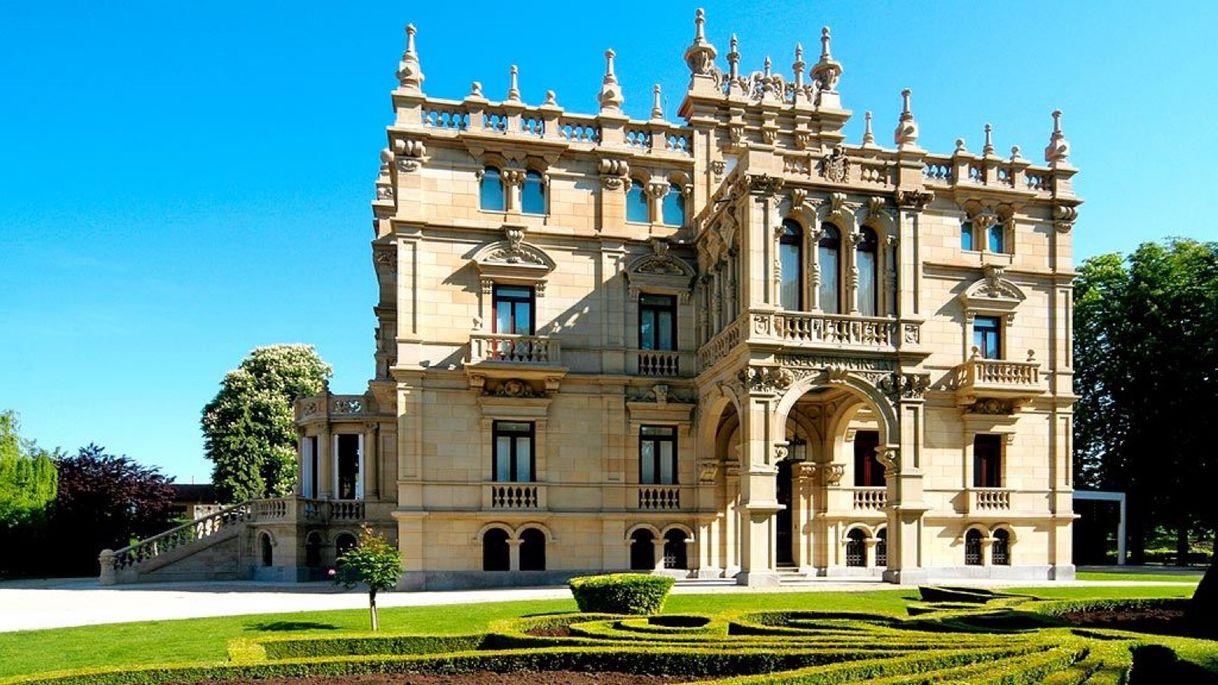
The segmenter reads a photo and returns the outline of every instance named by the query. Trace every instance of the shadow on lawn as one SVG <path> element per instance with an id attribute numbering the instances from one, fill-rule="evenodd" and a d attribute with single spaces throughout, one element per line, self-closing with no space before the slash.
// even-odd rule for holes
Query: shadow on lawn
<path id="1" fill-rule="evenodd" d="M 340 628 L 332 624 L 306 621 L 274 621 L 252 624 L 246 629 L 261 632 L 277 632 L 294 631 L 317 630 L 337 630 Z"/>

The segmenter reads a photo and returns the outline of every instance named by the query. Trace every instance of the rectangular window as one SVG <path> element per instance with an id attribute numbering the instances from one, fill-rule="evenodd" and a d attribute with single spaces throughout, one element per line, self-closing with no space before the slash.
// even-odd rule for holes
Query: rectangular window
<path id="1" fill-rule="evenodd" d="M 962 222 L 960 231 L 961 245 L 961 249 L 965 251 L 972 251 L 975 249 L 974 240 L 974 228 L 972 222 L 967 220 Z"/>
<path id="2" fill-rule="evenodd" d="M 676 446 L 676 429 L 669 426 L 641 426 L 640 437 L 639 456 L 640 460 L 639 483 L 644 484 L 677 484 Z"/>
<path id="3" fill-rule="evenodd" d="M 493 307 L 494 311 L 493 332 L 504 334 L 532 335 L 534 331 L 534 291 L 532 287 L 521 286 L 495 285 L 493 289 Z"/>
<path id="4" fill-rule="evenodd" d="M 533 482 L 535 475 L 534 434 L 534 424 L 530 422 L 518 422 L 497 421 L 493 423 L 493 469 L 492 480 L 499 482 Z"/>
<path id="5" fill-rule="evenodd" d="M 360 448 L 361 436 L 357 434 L 338 434 L 337 439 L 337 489 L 338 499 L 346 500 L 359 499 L 362 494 L 362 488 L 359 482 L 360 476 Z"/>
<path id="6" fill-rule="evenodd" d="M 974 439 L 974 487 L 983 488 L 1002 488 L 1002 470 L 1001 466 L 1002 448 L 1002 436 L 994 434 L 977 434 Z"/>
<path id="7" fill-rule="evenodd" d="M 875 455 L 879 440 L 878 431 L 857 431 L 854 442 L 854 460 L 855 486 L 860 487 L 880 487 L 886 485 L 884 468 Z"/>
<path id="8" fill-rule="evenodd" d="M 978 316 L 974 318 L 973 331 L 973 344 L 982 359 L 1001 359 L 1001 322 L 998 317 Z"/>
<path id="9" fill-rule="evenodd" d="M 318 499 L 319 468 L 318 436 L 310 436 L 305 438 L 302 468 L 302 481 L 301 494 L 303 498 Z"/>
<path id="10" fill-rule="evenodd" d="M 642 294 L 639 299 L 639 348 L 643 350 L 674 350 L 676 343 L 676 302 L 673 296 Z"/>

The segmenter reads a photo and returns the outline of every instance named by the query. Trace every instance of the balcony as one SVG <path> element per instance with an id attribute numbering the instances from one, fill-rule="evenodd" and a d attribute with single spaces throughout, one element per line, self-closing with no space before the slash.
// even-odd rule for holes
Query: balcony
<path id="1" fill-rule="evenodd" d="M 1031 360 L 1023 362 L 987 359 L 975 356 L 956 368 L 956 397 L 958 406 L 971 405 L 981 399 L 996 399 L 1026 401 L 1045 393 L 1045 388 L 1040 378 L 1038 362 Z"/>
<path id="2" fill-rule="evenodd" d="M 504 334 L 480 334 L 476 333 L 471 335 L 469 364 L 491 363 L 498 364 L 555 367 L 560 366 L 560 347 L 558 341 L 547 336 Z"/>
<path id="3" fill-rule="evenodd" d="M 855 487 L 853 490 L 853 509 L 856 511 L 883 511 L 887 503 L 887 491 L 886 487 Z"/>
<path id="4" fill-rule="evenodd" d="M 980 514 L 1009 512 L 1011 508 L 1012 491 L 1004 488 L 974 488 L 966 491 L 966 513 Z"/>
<path id="5" fill-rule="evenodd" d="M 681 376 L 683 370 L 688 371 L 691 364 L 688 358 L 683 361 L 684 354 L 676 351 L 652 350 L 639 350 L 634 352 L 635 364 L 632 370 L 635 375 L 649 377 L 668 378 Z"/>
<path id="6" fill-rule="evenodd" d="M 537 483 L 525 483 L 496 482 L 483 484 L 483 509 L 528 511 L 533 510 L 544 510 L 547 506 L 545 484 Z"/>
<path id="7" fill-rule="evenodd" d="M 655 511 L 664 510 L 677 510 L 681 508 L 681 487 L 671 485 L 640 485 L 637 490 L 637 508 L 641 510 Z"/>

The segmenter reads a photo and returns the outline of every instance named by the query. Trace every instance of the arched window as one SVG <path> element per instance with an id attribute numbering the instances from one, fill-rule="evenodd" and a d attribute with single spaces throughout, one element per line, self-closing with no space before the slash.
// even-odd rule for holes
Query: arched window
<path id="1" fill-rule="evenodd" d="M 1001 565 L 1005 566 L 1010 565 L 1010 533 L 1005 529 L 1000 528 L 992 532 L 993 540 L 991 550 L 991 560 L 993 565 Z"/>
<path id="2" fill-rule="evenodd" d="M 868 227 L 863 227 L 860 232 L 861 236 L 856 249 L 856 263 L 858 271 L 858 308 L 861 315 L 868 316 L 875 316 L 878 311 L 878 270 L 877 265 L 878 243 L 875 231 Z"/>
<path id="3" fill-rule="evenodd" d="M 632 222 L 647 223 L 651 221 L 647 198 L 643 191 L 643 184 L 636 180 L 631 182 L 630 186 L 626 193 L 626 220 Z"/>
<path id="4" fill-rule="evenodd" d="M 822 225 L 823 232 L 818 244 L 819 280 L 819 297 L 821 310 L 827 313 L 836 314 L 841 312 L 840 293 L 840 231 L 831 224 L 826 223 Z"/>
<path id="5" fill-rule="evenodd" d="M 502 182 L 501 174 L 498 168 L 488 166 L 484 168 L 482 177 L 480 181 L 480 209 L 491 211 L 504 211 L 506 207 L 505 198 L 505 188 Z"/>
<path id="6" fill-rule="evenodd" d="M 887 557 L 887 529 L 883 528 L 876 533 L 875 560 L 876 567 L 886 567 L 888 562 Z"/>
<path id="7" fill-rule="evenodd" d="M 268 533 L 264 532 L 259 535 L 261 563 L 262 567 L 270 567 L 273 563 L 273 549 L 271 537 Z"/>
<path id="8" fill-rule="evenodd" d="M 655 568 L 654 551 L 654 536 L 652 532 L 644 528 L 640 528 L 631 534 L 630 543 L 630 570 L 651 570 Z"/>
<path id="9" fill-rule="evenodd" d="M 856 487 L 882 487 L 886 485 L 885 470 L 883 466 L 877 459 L 877 448 L 879 444 L 879 433 L 875 431 L 858 431 L 855 436 L 854 443 L 854 483 Z"/>
<path id="10" fill-rule="evenodd" d="M 960 236 L 962 250 L 970 251 L 975 250 L 974 233 L 974 229 L 972 221 L 966 220 L 961 223 Z"/>
<path id="11" fill-rule="evenodd" d="M 673 529 L 664 534 L 664 569 L 687 569 L 687 535 L 683 530 Z"/>
<path id="12" fill-rule="evenodd" d="M 982 560 L 981 541 L 982 537 L 980 531 L 973 527 L 966 532 L 965 541 L 965 564 L 978 566 L 982 565 Z"/>
<path id="13" fill-rule="evenodd" d="M 859 528 L 853 528 L 847 533 L 846 554 L 846 565 L 850 567 L 862 567 L 866 566 L 866 536 L 863 530 Z"/>
<path id="14" fill-rule="evenodd" d="M 529 528 L 520 533 L 520 571 L 544 571 L 546 567 L 545 532 L 535 528 Z"/>
<path id="15" fill-rule="evenodd" d="M 335 558 L 336 560 L 348 551 L 355 548 L 357 544 L 357 540 L 355 536 L 349 533 L 341 533 L 335 539 Z"/>
<path id="16" fill-rule="evenodd" d="M 996 221 L 987 228 L 987 247 L 990 252 L 999 253 L 1005 252 L 1004 245 L 1004 226 L 1002 222 Z"/>
<path id="17" fill-rule="evenodd" d="M 510 550 L 508 542 L 508 532 L 501 528 L 491 528 L 484 533 L 482 539 L 483 571 L 510 571 Z"/>
<path id="18" fill-rule="evenodd" d="M 545 187 L 541 173 L 530 169 L 526 174 L 522 188 L 521 195 L 522 212 L 528 214 L 537 214 L 542 215 L 546 214 Z"/>
<path id="19" fill-rule="evenodd" d="M 802 250 L 803 234 L 799 223 L 792 219 L 783 219 L 779 242 L 779 262 L 781 273 L 779 305 L 789 310 L 802 310 Z"/>
<path id="20" fill-rule="evenodd" d="M 321 534 L 315 531 L 311 533 L 306 537 L 305 552 L 306 567 L 315 568 L 321 566 L 321 547 L 322 543 Z"/>
<path id="21" fill-rule="evenodd" d="M 668 192 L 663 198 L 661 208 L 661 218 L 663 223 L 667 225 L 682 226 L 685 224 L 685 199 L 680 186 L 675 183 L 671 183 Z"/>

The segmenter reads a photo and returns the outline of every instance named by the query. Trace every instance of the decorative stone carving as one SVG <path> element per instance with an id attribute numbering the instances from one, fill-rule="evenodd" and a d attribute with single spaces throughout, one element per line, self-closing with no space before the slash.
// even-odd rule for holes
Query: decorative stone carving
<path id="1" fill-rule="evenodd" d="M 829 210 L 831 214 L 836 214 L 845 210 L 847 197 L 845 193 L 837 192 L 829 194 L 828 198 L 829 202 Z"/>
<path id="2" fill-rule="evenodd" d="M 894 196 L 897 205 L 903 209 L 922 210 L 933 200 L 934 196 L 933 192 L 924 190 L 897 189 Z"/>
<path id="3" fill-rule="evenodd" d="M 774 443 L 773 456 L 773 463 L 776 464 L 784 460 L 789 456 L 790 452 L 789 444 L 784 442 Z"/>
<path id="4" fill-rule="evenodd" d="M 843 146 L 835 146 L 822 160 L 820 164 L 820 173 L 825 180 L 835 183 L 844 183 L 848 180 L 849 164 Z"/>
<path id="5" fill-rule="evenodd" d="M 379 268 L 383 267 L 391 271 L 396 271 L 397 259 L 397 249 L 395 244 L 391 243 L 378 243 L 374 245 L 374 264 Z"/>
<path id="6" fill-rule="evenodd" d="M 1055 229 L 1059 232 L 1066 233 L 1072 230 L 1073 224 L 1077 217 L 1078 212 L 1076 206 L 1061 204 L 1053 206 L 1052 215 Z"/>
<path id="7" fill-rule="evenodd" d="M 754 194 L 771 195 L 778 192 L 783 186 L 785 182 L 783 178 L 769 175 L 770 174 L 750 174 L 746 176 L 746 183 L 749 192 Z"/>
<path id="8" fill-rule="evenodd" d="M 967 414 L 992 415 L 1010 415 L 1015 413 L 1016 409 L 1016 405 L 1014 402 L 992 398 L 986 399 L 979 399 L 972 403 L 963 407 L 963 412 Z"/>
<path id="9" fill-rule="evenodd" d="M 651 241 L 653 253 L 635 259 L 627 265 L 625 273 L 633 297 L 637 297 L 638 293 L 643 291 L 676 295 L 684 302 L 688 302 L 696 274 L 694 268 L 683 260 L 670 253 L 670 246 L 668 240 L 656 238 Z"/>
<path id="10" fill-rule="evenodd" d="M 659 405 L 676 404 L 695 404 L 697 400 L 696 393 L 691 389 L 674 388 L 666 384 L 656 384 L 649 388 L 634 386 L 626 388 L 625 396 L 627 402 L 644 402 L 655 403 Z"/>
<path id="11" fill-rule="evenodd" d="M 834 91 L 843 71 L 842 65 L 833 59 L 830 52 L 831 33 L 828 26 L 822 28 L 821 42 L 822 48 L 820 59 L 812 68 L 811 75 L 818 91 Z M 818 105 L 820 104 L 818 92 Z"/>
<path id="12" fill-rule="evenodd" d="M 695 36 L 691 45 L 686 49 L 684 57 L 687 65 L 693 75 L 701 75 L 719 77 L 719 72 L 715 66 L 716 50 L 714 46 L 706 40 L 704 33 L 704 12 L 700 7 L 695 13 Z"/>
<path id="13" fill-rule="evenodd" d="M 845 464 L 831 464 L 820 464 L 818 470 L 825 486 L 834 486 L 840 484 L 845 472 Z"/>
<path id="14" fill-rule="evenodd" d="M 710 167 L 716 181 L 721 180 L 726 170 L 726 162 L 722 160 L 718 160 L 711 162 Z"/>
<path id="15" fill-rule="evenodd" d="M 397 73 L 397 78 L 402 89 L 408 92 L 421 95 L 421 85 L 425 78 L 420 66 L 415 44 L 416 28 L 411 24 L 406 26 L 407 46 L 401 59 Z"/>
<path id="16" fill-rule="evenodd" d="M 334 415 L 346 415 L 363 413 L 364 408 L 364 404 L 362 399 L 343 398 L 334 400 L 331 408 Z"/>
<path id="17" fill-rule="evenodd" d="M 781 367 L 759 366 L 750 366 L 741 370 L 736 376 L 746 391 L 760 393 L 771 393 L 788 388 L 795 379 L 790 370 Z"/>
<path id="18" fill-rule="evenodd" d="M 520 379 L 507 379 L 494 386 L 486 385 L 481 393 L 486 396 L 508 398 L 544 398 L 548 396 L 546 391 L 533 388 L 529 383 Z"/>
<path id="19" fill-rule="evenodd" d="M 598 170 L 601 177 L 602 184 L 606 189 L 613 190 L 620 189 L 627 186 L 629 182 L 629 165 L 627 160 L 606 158 L 599 161 Z"/>
<path id="20" fill-rule="evenodd" d="M 876 447 L 876 458 L 885 469 L 886 475 L 892 476 L 899 475 L 900 471 L 900 458 L 899 449 L 882 445 Z"/>
<path id="21" fill-rule="evenodd" d="M 929 374 L 899 373 L 895 372 L 879 382 L 878 387 L 895 402 L 900 399 L 921 399 L 930 384 Z"/>
<path id="22" fill-rule="evenodd" d="M 920 343 L 920 327 L 916 324 L 903 324 L 903 339 L 906 344 L 916 344 Z"/>
<path id="23" fill-rule="evenodd" d="M 720 463 L 715 459 L 702 459 L 697 462 L 698 470 L 698 482 L 701 484 L 712 484 L 716 482 Z"/>
<path id="24" fill-rule="evenodd" d="M 426 147 L 422 140 L 413 140 L 399 139 L 394 141 L 394 157 L 397 161 L 397 167 L 399 171 L 409 173 L 418 169 L 426 157 Z"/>
<path id="25" fill-rule="evenodd" d="M 971 320 L 978 311 L 1005 314 L 1008 318 L 1013 317 L 1015 309 L 1027 298 L 1020 288 L 1005 277 L 1004 268 L 992 265 L 985 265 L 982 277 L 957 296 L 965 311 L 966 319 Z"/>

